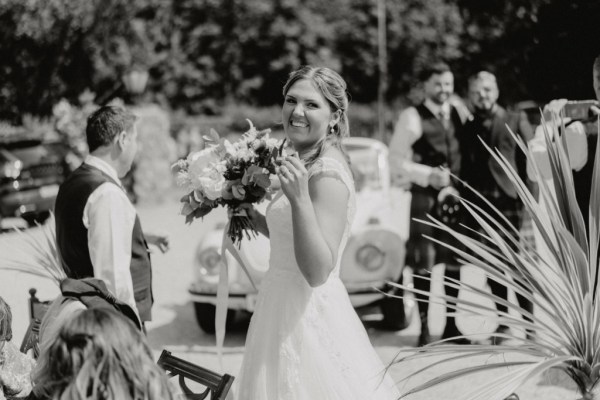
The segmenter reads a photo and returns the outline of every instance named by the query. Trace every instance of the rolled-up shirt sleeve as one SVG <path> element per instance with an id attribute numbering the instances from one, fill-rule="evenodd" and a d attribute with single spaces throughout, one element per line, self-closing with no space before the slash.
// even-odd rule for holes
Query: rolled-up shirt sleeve
<path id="1" fill-rule="evenodd" d="M 421 119 L 415 107 L 409 107 L 401 112 L 395 126 L 394 133 L 389 146 L 389 152 L 390 166 L 392 174 L 392 179 L 395 185 L 403 186 L 409 183 L 414 183 L 424 187 L 429 186 L 429 178 L 432 171 L 432 167 L 414 162 L 412 158 L 413 153 L 412 146 L 422 135 L 422 130 Z"/>
<path id="2" fill-rule="evenodd" d="M 91 194 L 86 204 L 83 215 L 83 222 L 88 230 L 88 243 L 90 256 L 94 271 L 94 276 L 105 281 L 108 289 L 120 300 L 128 304 L 137 311 L 134 295 L 133 284 L 130 269 L 131 261 L 132 235 L 136 214 L 135 210 L 123 190 L 114 184 L 110 183 L 104 183 Z"/>

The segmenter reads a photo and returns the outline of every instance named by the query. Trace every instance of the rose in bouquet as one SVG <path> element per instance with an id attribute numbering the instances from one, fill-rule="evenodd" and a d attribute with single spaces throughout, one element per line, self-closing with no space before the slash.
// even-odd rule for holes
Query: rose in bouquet
<path id="1" fill-rule="evenodd" d="M 217 132 L 211 129 L 210 134 L 203 137 L 205 143 L 203 149 L 191 153 L 184 159 L 179 160 L 173 167 L 178 168 L 177 184 L 190 192 L 181 198 L 183 205 L 180 213 L 186 217 L 186 223 L 191 223 L 194 219 L 203 217 L 218 206 L 226 206 L 233 212 L 227 233 L 235 245 L 239 245 L 244 235 L 248 238 L 257 233 L 248 216 L 240 206 L 245 203 L 256 204 L 272 197 L 271 175 L 275 174 L 276 160 L 282 152 L 284 142 L 269 137 L 270 130 L 257 130 L 249 120 L 250 128 L 238 141 L 232 143 L 226 139 L 220 138 Z"/>

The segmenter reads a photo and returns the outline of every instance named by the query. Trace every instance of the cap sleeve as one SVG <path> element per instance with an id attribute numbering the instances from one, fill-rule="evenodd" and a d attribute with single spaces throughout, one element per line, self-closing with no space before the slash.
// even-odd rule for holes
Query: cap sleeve
<path id="1" fill-rule="evenodd" d="M 347 188 L 349 192 L 354 192 L 354 182 L 352 178 L 348 173 L 346 168 L 342 164 L 341 162 L 333 158 L 327 157 L 321 157 L 309 168 L 309 179 L 316 177 L 330 177 L 341 181 Z"/>

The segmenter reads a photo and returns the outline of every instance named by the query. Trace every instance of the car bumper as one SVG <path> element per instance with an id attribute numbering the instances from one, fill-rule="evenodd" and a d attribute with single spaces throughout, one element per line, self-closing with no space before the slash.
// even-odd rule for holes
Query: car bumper
<path id="1" fill-rule="evenodd" d="M 56 197 L 59 187 L 57 184 L 43 186 L 38 188 L 3 194 L 0 198 L 0 213 L 4 216 L 14 216 L 19 217 L 24 214 L 29 213 L 34 213 L 48 211 L 53 209 Z"/>
<path id="2" fill-rule="evenodd" d="M 257 293 L 230 293 L 228 299 L 227 309 L 242 310 L 252 312 L 255 310 L 255 306 L 257 298 Z M 373 288 L 368 288 L 368 289 L 356 290 L 348 293 L 352 304 L 354 308 L 365 306 L 373 303 L 383 298 L 384 294 Z M 204 303 L 216 305 L 217 303 L 217 294 L 198 291 L 190 288 L 189 292 L 191 299 L 194 303 Z"/>

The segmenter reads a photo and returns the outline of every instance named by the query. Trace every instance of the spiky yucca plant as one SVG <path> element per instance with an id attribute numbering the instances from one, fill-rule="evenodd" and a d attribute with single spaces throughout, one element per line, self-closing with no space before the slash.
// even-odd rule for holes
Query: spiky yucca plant
<path id="1" fill-rule="evenodd" d="M 447 345 L 440 341 L 418 349 L 403 349 L 392 363 L 437 356 L 442 358 L 404 378 L 408 379 L 441 364 L 459 360 L 474 360 L 482 356 L 494 356 L 505 353 L 518 353 L 525 356 L 525 360 L 510 360 L 492 361 L 473 367 L 464 367 L 438 376 L 409 390 L 404 396 L 427 389 L 453 379 L 462 378 L 481 371 L 497 369 L 497 375 L 493 382 L 488 382 L 463 396 L 468 399 L 502 400 L 528 380 L 554 368 L 562 370 L 575 382 L 584 399 L 594 399 L 593 392 L 600 379 L 600 319 L 598 259 L 598 248 L 600 241 L 600 150 L 595 155 L 589 212 L 589 237 L 576 199 L 573 178 L 567 153 L 565 134 L 558 141 L 558 130 L 550 127 L 543 121 L 553 183 L 547 183 L 523 141 L 511 132 L 532 165 L 538 179 L 541 202 L 536 201 L 516 171 L 500 153 L 485 146 L 510 178 L 529 213 L 542 241 L 540 248 L 546 248 L 544 252 L 535 249 L 525 240 L 517 240 L 508 230 L 505 218 L 488 202 L 494 216 L 472 203 L 461 199 L 462 204 L 475 219 L 482 229 L 479 238 L 456 231 L 430 217 L 431 221 L 421 221 L 448 232 L 465 245 L 467 251 L 439 242 L 457 253 L 462 260 L 479 268 L 489 276 L 531 301 L 536 311 L 532 314 L 490 293 L 485 289 L 447 278 L 444 284 L 489 299 L 490 305 L 462 298 L 430 295 L 429 302 L 446 301 L 456 302 L 455 309 L 484 316 L 518 331 L 529 333 L 524 338 L 513 333 L 494 333 L 496 337 L 512 340 L 500 345 L 475 344 L 469 345 Z M 509 312 L 498 312 L 493 304 L 497 302 L 508 307 Z M 409 287 L 396 285 L 404 290 L 429 295 Z M 555 119 L 553 126 L 559 125 Z"/>
<path id="2" fill-rule="evenodd" d="M 36 222 L 40 232 L 25 231 L 14 227 L 14 230 L 20 237 L 20 245 L 3 251 L 0 264 L 0 269 L 23 272 L 53 280 L 58 285 L 67 277 L 61 261 L 59 253 L 57 249 L 54 219 L 54 215 L 51 213 L 50 217 L 44 226 Z"/>

